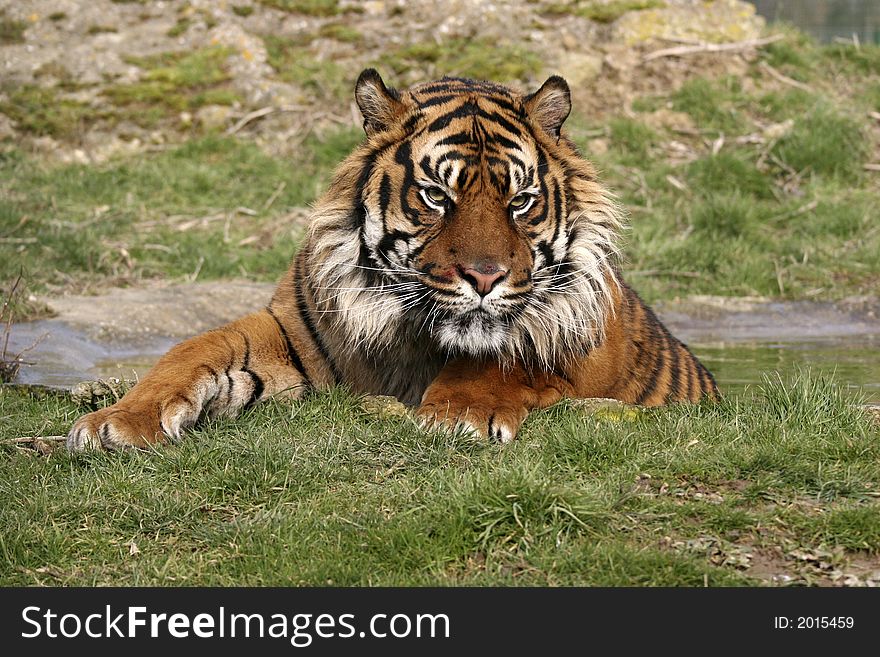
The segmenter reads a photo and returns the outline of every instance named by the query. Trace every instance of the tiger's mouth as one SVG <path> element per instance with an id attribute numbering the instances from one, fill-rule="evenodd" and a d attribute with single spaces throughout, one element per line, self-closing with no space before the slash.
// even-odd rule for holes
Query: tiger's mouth
<path id="1" fill-rule="evenodd" d="M 449 314 L 436 321 L 431 331 L 433 337 L 438 340 L 441 346 L 452 351 L 477 355 L 498 354 L 503 351 L 510 332 L 508 320 L 503 316 L 491 313 L 483 307 L 477 308 L 455 314 Z"/>

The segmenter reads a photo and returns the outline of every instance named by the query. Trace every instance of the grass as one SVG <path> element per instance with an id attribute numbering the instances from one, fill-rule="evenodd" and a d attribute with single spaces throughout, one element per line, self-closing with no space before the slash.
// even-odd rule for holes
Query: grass
<path id="1" fill-rule="evenodd" d="M 256 0 L 261 4 L 272 8 L 279 9 L 284 11 L 318 17 L 323 17 L 334 16 L 340 13 L 341 9 L 338 5 L 338 0 Z"/>
<path id="2" fill-rule="evenodd" d="M 83 132 L 86 127 L 102 117 L 103 113 L 82 102 L 61 97 L 55 89 L 33 85 L 22 85 L 11 89 L 6 100 L 0 101 L 0 111 L 16 122 L 20 130 L 35 136 L 50 136 L 55 138 L 70 139 Z"/>
<path id="3" fill-rule="evenodd" d="M 784 40 L 771 45 L 751 67 L 748 88 L 742 80 L 693 78 L 671 93 L 635 99 L 633 116 L 612 119 L 605 128 L 610 149 L 597 160 L 610 187 L 617 190 L 632 214 L 633 230 L 628 234 L 626 275 L 648 300 L 688 294 L 752 295 L 788 298 L 832 298 L 875 293 L 880 277 L 880 233 L 871 227 L 877 189 L 875 173 L 863 169 L 876 151 L 876 136 L 864 117 L 877 101 L 863 91 L 880 84 L 880 77 L 865 65 L 852 63 L 852 59 L 872 61 L 872 45 L 864 56 L 841 56 L 836 50 L 850 46 L 823 47 L 793 32 Z M 649 115 L 670 109 L 687 114 L 695 129 L 690 133 L 651 126 Z M 812 91 L 775 84 L 760 77 L 764 61 L 789 76 L 810 81 Z M 663 146 L 673 140 L 684 146 L 689 155 L 682 162 L 665 157 Z"/>
<path id="4" fill-rule="evenodd" d="M 213 46 L 190 52 L 171 52 L 145 57 L 131 57 L 126 61 L 144 69 L 144 73 L 139 81 L 129 84 L 120 84 L 107 87 L 104 91 L 105 96 L 118 108 L 117 114 L 142 125 L 150 127 L 160 120 L 177 116 L 181 111 L 193 111 L 208 104 L 231 105 L 240 99 L 238 94 L 227 85 L 230 78 L 226 66 L 226 60 L 233 52 L 228 48 Z"/>
<path id="5" fill-rule="evenodd" d="M 275 70 L 281 80 L 294 83 L 320 98 L 326 99 L 339 104 L 351 94 L 355 78 L 353 72 L 346 69 L 332 60 L 315 57 L 307 45 L 299 41 L 267 34 L 263 39 L 267 50 L 268 62 Z"/>
<path id="6" fill-rule="evenodd" d="M 866 160 L 869 152 L 869 146 L 862 128 L 856 120 L 836 110 L 820 105 L 795 124 L 794 129 L 782 138 L 776 146 L 775 153 L 786 164 L 798 171 L 806 170 L 846 180 L 848 184 L 857 183 L 863 174 L 862 165 Z"/>
<path id="7" fill-rule="evenodd" d="M 491 80 L 499 82 L 524 81 L 539 74 L 542 66 L 541 59 L 534 53 L 519 44 L 511 44 L 485 38 L 462 39 L 454 38 L 437 43 L 433 42 L 415 43 L 391 50 L 379 57 L 377 64 L 384 70 L 391 70 L 400 75 L 413 68 L 427 69 L 429 76 L 450 75 Z"/>
<path id="8" fill-rule="evenodd" d="M 25 22 L 7 17 L 5 9 L 0 9 L 0 46 L 19 44 L 24 42 L 24 33 L 29 25 Z"/>
<path id="9" fill-rule="evenodd" d="M 591 417 L 565 403 L 530 416 L 519 438 L 507 448 L 462 436 L 422 433 L 409 418 L 378 419 L 362 411 L 356 399 L 341 390 L 316 395 L 296 404 L 269 401 L 233 421 L 216 421 L 188 435 L 181 444 L 147 453 L 70 455 L 61 449 L 46 457 L 7 444 L 0 454 L 0 563 L 0 584 L 259 585 L 638 585 L 684 586 L 772 584 L 771 574 L 788 574 L 798 582 L 829 581 L 829 574 L 794 557 L 795 550 L 834 553 L 836 570 L 859 573 L 855 565 L 880 559 L 880 437 L 877 426 L 853 408 L 832 381 L 803 372 L 790 381 L 769 380 L 749 396 L 714 405 L 672 408 L 623 417 Z M 34 395 L 0 388 L 0 417 L 4 418 L 3 438 L 62 433 L 82 410 L 63 397 Z M 759 553 L 772 560 L 772 573 L 753 573 L 742 565 Z"/>
<path id="10" fill-rule="evenodd" d="M 666 7 L 666 3 L 661 0 L 612 0 L 596 2 L 595 0 L 575 0 L 571 2 L 550 4 L 544 9 L 545 13 L 552 15 L 575 15 L 605 24 L 613 22 L 627 12 Z"/>
<path id="11" fill-rule="evenodd" d="M 721 83 L 703 78 L 694 78 L 684 83 L 680 89 L 671 96 L 673 109 L 689 114 L 700 128 L 712 130 L 729 134 L 742 130 L 743 123 L 738 107 L 730 101 L 737 97 L 736 79 L 728 79 Z"/>
<path id="12" fill-rule="evenodd" d="M 119 30 L 115 26 L 111 26 L 94 24 L 90 26 L 87 30 L 87 35 L 94 35 L 106 33 L 115 33 Z"/>
<path id="13" fill-rule="evenodd" d="M 23 266 L 29 284 L 39 289 L 60 285 L 78 287 L 110 279 L 122 284 L 144 278 L 189 276 L 198 268 L 200 278 L 241 277 L 275 280 L 286 267 L 303 228 L 283 223 L 288 209 L 305 205 L 319 193 L 333 167 L 360 139 L 359 131 L 342 130 L 307 139 L 296 169 L 280 158 L 270 158 L 250 143 L 214 136 L 194 140 L 166 152 L 94 166 L 76 164 L 48 166 L 13 150 L 0 157 L 0 234 L 14 235 L 20 244 L 13 258 L 4 258 L 0 270 L 0 280 L 11 280 Z M 278 189 L 271 207 L 263 207 Z M 244 206 L 250 214 L 235 211 Z"/>

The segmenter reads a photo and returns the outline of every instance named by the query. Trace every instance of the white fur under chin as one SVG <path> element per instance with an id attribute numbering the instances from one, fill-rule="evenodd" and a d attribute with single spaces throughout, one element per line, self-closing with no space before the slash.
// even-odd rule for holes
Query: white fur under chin
<path id="1" fill-rule="evenodd" d="M 464 326 L 455 319 L 444 320 L 435 327 L 434 336 L 443 348 L 455 353 L 468 353 L 476 356 L 485 355 L 502 355 L 505 351 L 509 336 L 508 330 L 498 322 L 482 315 L 476 315 Z"/>

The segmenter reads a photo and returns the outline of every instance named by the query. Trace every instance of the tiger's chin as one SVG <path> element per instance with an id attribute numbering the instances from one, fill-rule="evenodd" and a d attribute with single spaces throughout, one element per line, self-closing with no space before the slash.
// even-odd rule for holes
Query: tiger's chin
<path id="1" fill-rule="evenodd" d="M 477 310 L 454 317 L 447 318 L 438 323 L 434 328 L 434 336 L 439 342 L 441 347 L 454 353 L 464 353 L 476 356 L 499 355 L 505 351 L 510 338 L 510 329 L 504 321 L 483 311 Z"/>

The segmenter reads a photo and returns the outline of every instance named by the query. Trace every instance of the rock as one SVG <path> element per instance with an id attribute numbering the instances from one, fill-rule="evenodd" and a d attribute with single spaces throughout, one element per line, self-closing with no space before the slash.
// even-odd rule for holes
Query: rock
<path id="1" fill-rule="evenodd" d="M 133 385 L 129 382 L 114 378 L 104 380 L 88 381 L 80 382 L 73 387 L 70 394 L 72 400 L 80 405 L 92 408 L 97 408 L 119 400 Z"/>
<path id="2" fill-rule="evenodd" d="M 402 417 L 408 415 L 408 408 L 401 402 L 392 396 L 378 395 L 369 395 L 362 398 L 360 406 L 365 412 L 382 417 Z"/>
<path id="3" fill-rule="evenodd" d="M 589 140 L 587 147 L 587 155 L 592 156 L 603 155 L 609 150 L 609 140 L 606 138 L 596 138 Z"/>
<path id="4" fill-rule="evenodd" d="M 709 2 L 698 0 L 667 0 L 666 7 L 627 12 L 614 23 L 613 32 L 615 39 L 627 45 L 633 45 L 652 40 L 692 40 L 714 42 L 738 41 L 758 38 L 765 24 L 764 18 L 756 15 L 755 5 L 739 0 L 716 0 Z"/>
<path id="5" fill-rule="evenodd" d="M 217 130 L 226 128 L 231 123 L 232 113 L 232 108 L 224 105 L 215 105 L 206 105 L 198 109 L 195 115 L 196 120 L 205 130 Z"/>
<path id="6" fill-rule="evenodd" d="M 576 52 L 566 53 L 564 58 L 565 66 L 565 77 L 571 86 L 580 86 L 598 77 L 601 72 L 603 64 L 603 57 L 592 53 Z"/>
<path id="7" fill-rule="evenodd" d="M 862 410 L 863 410 L 876 422 L 880 425 L 880 403 L 869 403 L 861 406 Z"/>
<path id="8" fill-rule="evenodd" d="M 13 138 L 16 135 L 13 122 L 4 114 L 0 113 L 0 141 Z"/>
<path id="9" fill-rule="evenodd" d="M 571 407 L 591 416 L 616 422 L 625 421 L 632 421 L 638 418 L 643 411 L 640 407 L 635 406 L 624 403 L 618 400 L 606 398 L 589 398 L 587 399 L 576 399 L 568 401 Z"/>

